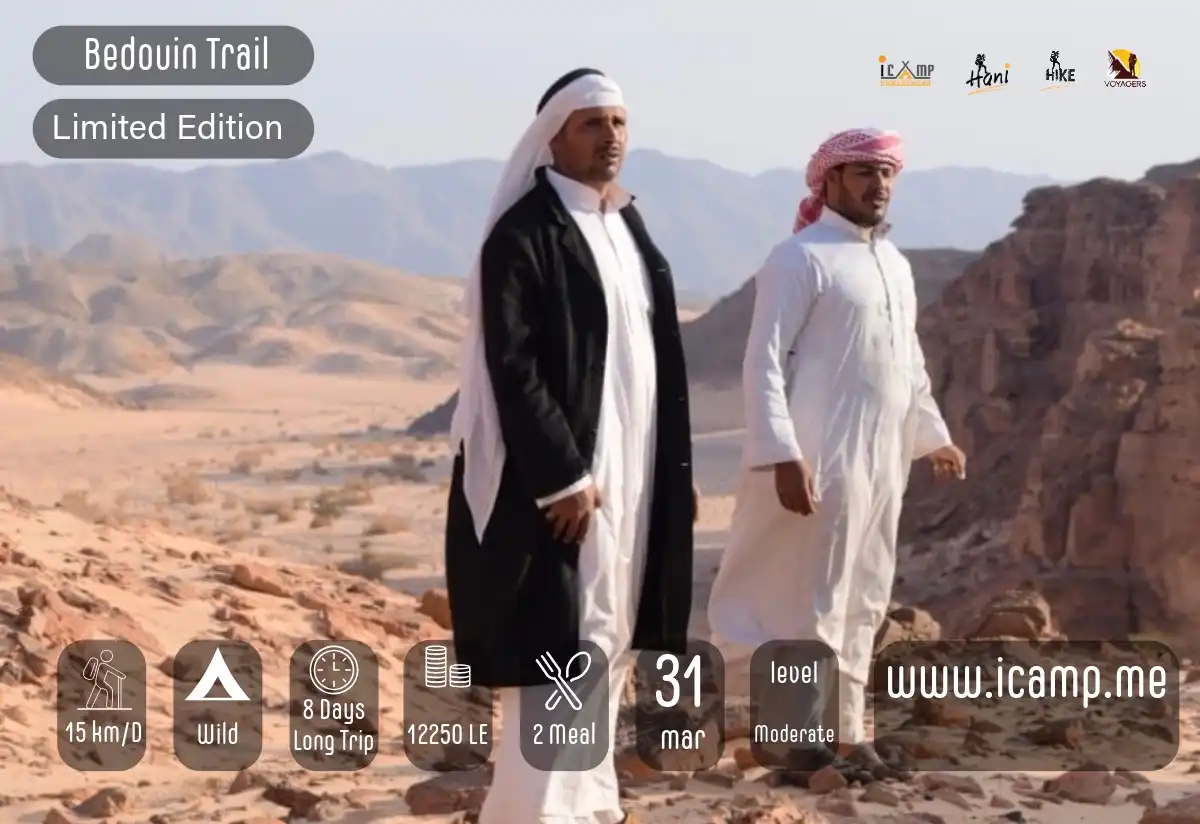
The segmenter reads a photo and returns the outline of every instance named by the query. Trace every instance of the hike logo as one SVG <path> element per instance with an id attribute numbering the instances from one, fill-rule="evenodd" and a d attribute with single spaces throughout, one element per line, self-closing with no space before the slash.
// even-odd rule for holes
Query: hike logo
<path id="1" fill-rule="evenodd" d="M 1116 49 L 1108 51 L 1109 73 L 1111 78 L 1105 81 L 1105 86 L 1109 88 L 1146 88 L 1146 81 L 1141 79 L 1141 62 L 1136 54 L 1128 50 L 1122 49 Z"/>
<path id="2" fill-rule="evenodd" d="M 986 54 L 980 53 L 975 57 L 975 69 L 966 82 L 966 86 L 973 87 L 967 94 L 975 94 L 1007 88 L 1009 81 L 1009 75 L 1010 63 L 1004 63 L 1002 71 L 990 71 L 987 62 Z"/>
<path id="3" fill-rule="evenodd" d="M 1057 49 L 1050 53 L 1050 66 L 1045 73 L 1045 78 L 1048 84 L 1039 91 L 1043 91 L 1064 88 L 1071 85 L 1075 82 L 1075 68 L 1063 68 L 1060 59 L 1060 53 Z"/>

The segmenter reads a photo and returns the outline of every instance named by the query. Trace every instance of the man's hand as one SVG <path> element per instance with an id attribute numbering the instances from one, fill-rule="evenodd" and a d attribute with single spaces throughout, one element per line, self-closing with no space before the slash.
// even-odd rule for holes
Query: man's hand
<path id="1" fill-rule="evenodd" d="M 818 498 L 815 488 L 813 475 L 803 460 L 795 460 L 774 465 L 775 486 L 780 503 L 786 510 L 806 516 L 813 514 L 817 509 Z"/>
<path id="2" fill-rule="evenodd" d="M 595 484 L 549 505 L 544 511 L 556 539 L 568 543 L 580 543 L 586 538 L 592 519 L 594 511 L 601 506 L 600 494 Z"/>
<path id="3" fill-rule="evenodd" d="M 950 444 L 935 451 L 928 456 L 932 463 L 935 476 L 939 478 L 956 478 L 961 480 L 966 478 L 966 456 L 957 446 Z"/>
<path id="4" fill-rule="evenodd" d="M 693 504 L 693 522 L 697 523 L 699 519 L 700 509 L 700 492 L 698 487 L 694 483 L 692 488 Z"/>

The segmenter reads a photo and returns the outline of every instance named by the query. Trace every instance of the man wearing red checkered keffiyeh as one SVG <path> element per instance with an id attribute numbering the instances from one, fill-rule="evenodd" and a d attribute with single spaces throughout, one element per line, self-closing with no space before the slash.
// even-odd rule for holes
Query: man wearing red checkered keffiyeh
<path id="1" fill-rule="evenodd" d="M 728 541 L 707 607 L 712 639 L 725 657 L 727 690 L 741 692 L 740 678 L 762 644 L 793 638 L 770 651 L 774 665 L 795 665 L 811 676 L 785 697 L 762 694 L 753 674 L 749 684 L 761 723 L 802 730 L 788 747 L 761 746 L 759 755 L 801 776 L 832 765 L 849 780 L 884 778 L 903 773 L 872 747 L 867 734 L 865 690 L 874 652 L 874 639 L 889 606 L 897 560 L 897 537 L 902 501 L 912 461 L 928 457 L 937 476 L 965 478 L 965 455 L 954 445 L 932 392 L 916 330 L 917 303 L 910 264 L 888 237 L 885 218 L 897 173 L 904 167 L 903 143 L 896 133 L 864 129 L 838 133 L 819 146 L 805 171 L 809 193 L 800 206 L 792 234 L 777 246 L 755 277 L 755 307 L 743 363 L 746 434 L 742 473 Z"/>
<path id="2" fill-rule="evenodd" d="M 873 129 L 852 129 L 835 134 L 820 145 L 808 163 L 805 179 L 811 193 L 801 201 L 793 228 L 797 232 L 818 220 L 826 204 L 827 188 L 835 188 L 834 207 L 846 217 L 861 225 L 874 226 L 882 221 L 890 197 L 891 179 L 902 170 L 905 160 L 903 142 L 898 133 Z M 878 182 L 869 178 L 872 173 L 881 178 Z M 855 177 L 859 185 L 855 186 L 847 177 Z"/>

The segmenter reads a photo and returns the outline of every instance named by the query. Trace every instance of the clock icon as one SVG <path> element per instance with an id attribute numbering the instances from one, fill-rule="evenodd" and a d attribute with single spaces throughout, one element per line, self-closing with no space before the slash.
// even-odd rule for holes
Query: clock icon
<path id="1" fill-rule="evenodd" d="M 327 645 L 319 650 L 309 663 L 309 677 L 313 686 L 322 693 L 333 696 L 344 694 L 353 688 L 359 676 L 359 664 L 355 656 L 345 647 L 338 645 Z"/>

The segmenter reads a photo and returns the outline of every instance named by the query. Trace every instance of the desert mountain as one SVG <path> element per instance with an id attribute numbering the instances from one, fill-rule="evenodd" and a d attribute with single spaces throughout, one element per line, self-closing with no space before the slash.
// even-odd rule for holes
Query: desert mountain
<path id="1" fill-rule="evenodd" d="M 88 235 L 142 236 L 171 257 L 203 257 L 220 254 L 288 250 L 342 255 L 408 271 L 439 275 L 462 275 L 467 269 L 501 165 L 494 161 L 467 161 L 429 166 L 387 169 L 334 152 L 281 162 L 205 167 L 182 173 L 120 163 L 14 164 L 0 166 L 0 247 L 36 246 L 60 254 Z M 705 161 L 682 159 L 644 150 L 630 153 L 623 180 L 639 197 L 639 204 L 676 271 L 680 291 L 716 297 L 735 289 L 739 275 L 753 269 L 789 224 L 804 188 L 802 171 L 776 170 L 751 177 Z M 1054 181 L 981 169 L 949 168 L 906 173 L 893 205 L 898 241 L 905 246 L 980 249 L 1007 230 L 1026 190 Z M 88 249 L 86 255 L 105 254 L 105 249 Z"/>
<path id="2" fill-rule="evenodd" d="M 1200 441 L 1200 247 L 1200 178 L 1157 169 L 1139 184 L 1103 179 L 1068 188 L 1052 187 L 1031 191 L 1012 234 L 991 245 L 920 319 L 930 373 L 948 422 L 970 457 L 966 483 L 937 487 L 921 472 L 915 472 L 903 529 L 911 544 L 898 597 L 909 598 L 967 620 L 995 587 L 1028 584 L 1046 595 L 1069 635 L 1103 638 L 1142 633 L 1189 634 L 1200 619 L 1200 600 L 1193 583 L 1200 561 L 1194 535 L 1200 498 L 1197 446 Z"/>
<path id="3" fill-rule="evenodd" d="M 286 365 L 320 373 L 400 373 L 420 377 L 438 377 L 453 365 L 462 331 L 458 303 L 462 287 L 454 280 L 413 276 L 375 264 L 318 254 L 259 253 L 173 261 L 144 238 L 92 235 L 58 256 L 37 249 L 6 252 L 0 259 L 0 350 L 60 372 L 105 374 L 152 373 L 202 362 L 226 362 L 262 366 Z"/>
<path id="4" fill-rule="evenodd" d="M 754 286 L 752 279 L 746 281 L 736 292 L 721 299 L 703 314 L 683 324 L 681 330 L 690 379 L 693 385 L 693 425 L 701 432 L 741 427 L 740 384 L 741 360 L 753 310 Z M 978 254 L 955 249 L 919 249 L 906 251 L 912 264 L 917 285 L 918 297 L 923 306 L 935 299 L 945 285 L 958 276 Z M 458 395 L 452 395 L 445 402 L 414 421 L 409 431 L 415 435 L 428 435 L 447 432 Z"/>

